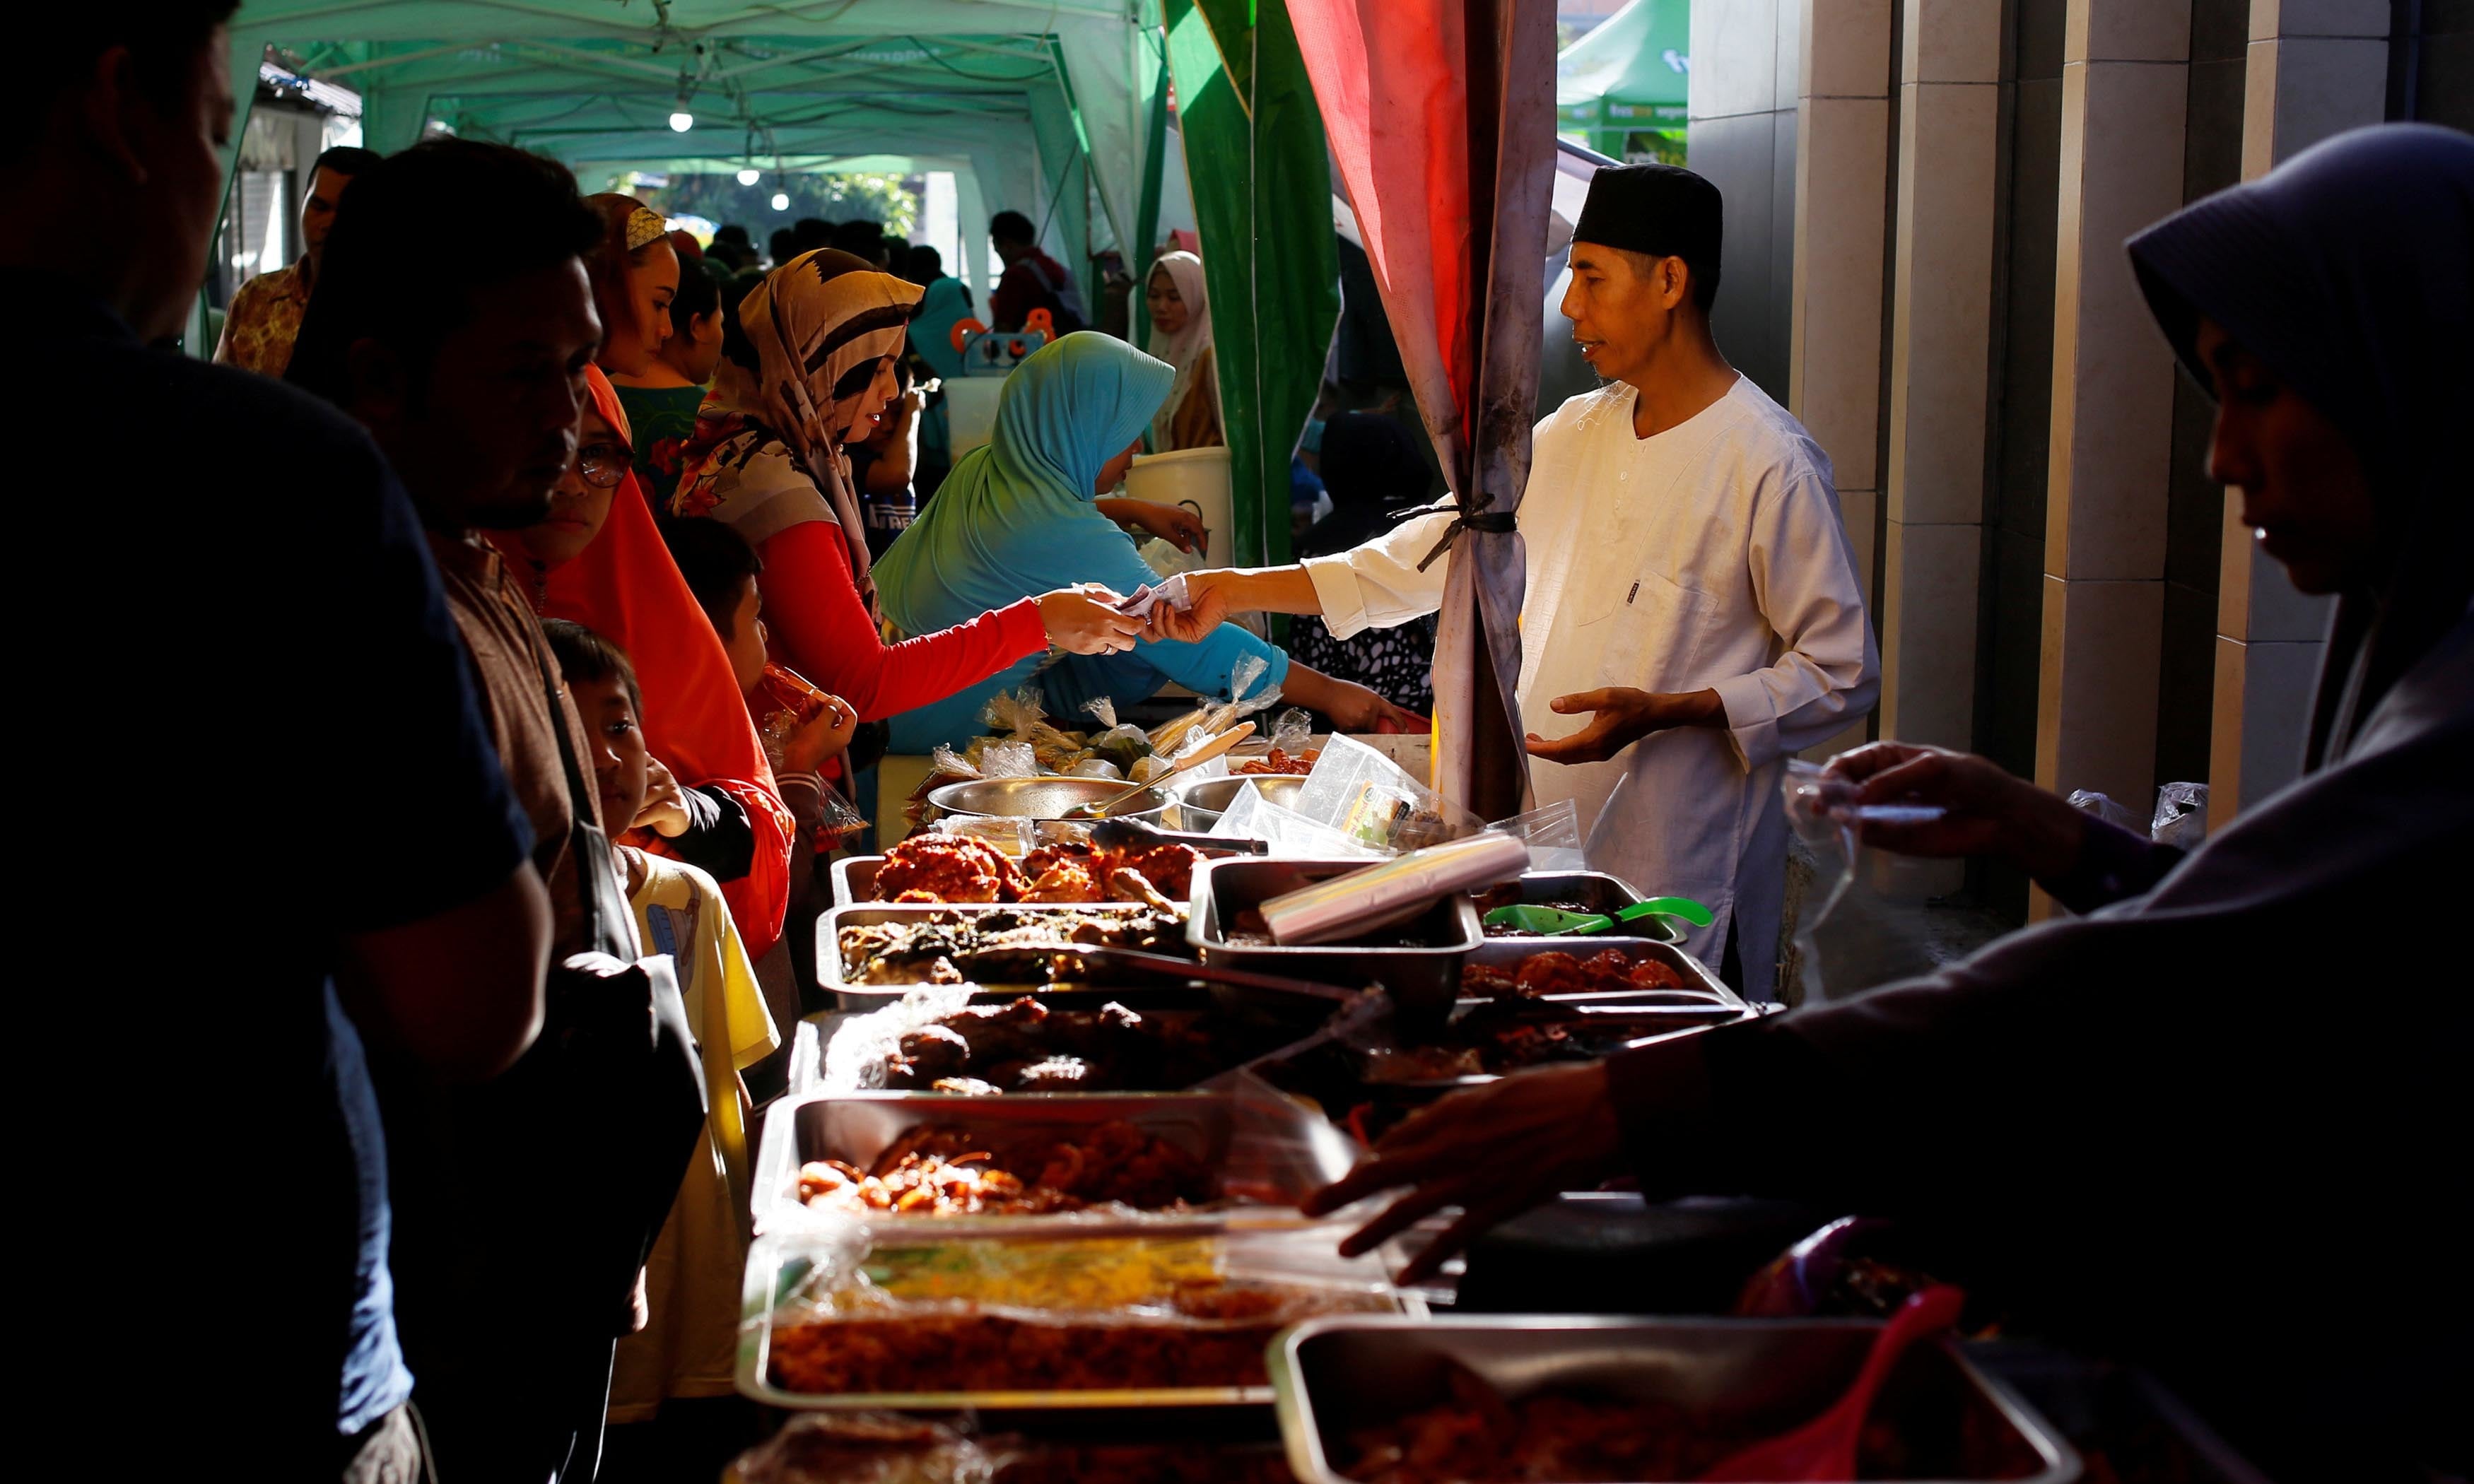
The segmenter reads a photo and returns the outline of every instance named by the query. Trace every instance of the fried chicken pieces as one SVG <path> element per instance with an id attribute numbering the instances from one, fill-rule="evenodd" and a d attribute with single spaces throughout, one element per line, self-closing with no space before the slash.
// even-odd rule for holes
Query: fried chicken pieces
<path id="1" fill-rule="evenodd" d="M 1019 866 L 988 844 L 962 836 L 922 833 L 892 847 L 877 874 L 876 894 L 879 898 L 904 903 L 1092 903 L 1125 901 L 1158 907 L 1169 907 L 1187 897 L 1199 852 L 1184 845 L 1166 844 L 1136 850 L 1099 850 L 1087 845 L 1062 842 L 1045 846 L 1027 854 Z"/>
<path id="2" fill-rule="evenodd" d="M 1121 1118 L 1094 1125 L 1079 1140 L 1034 1138 L 1009 1151 L 1002 1161 L 988 1150 L 971 1148 L 971 1135 L 952 1125 L 920 1125 L 902 1134 L 864 1172 L 840 1161 L 809 1161 L 799 1172 L 799 1197 L 809 1208 L 913 1215 L 1045 1214 L 1113 1203 L 1143 1210 L 1179 1210 L 1213 1199 L 1211 1175 L 1197 1158 Z"/>
<path id="3" fill-rule="evenodd" d="M 983 903 L 1018 900 L 1023 887 L 1023 876 L 1008 857 L 982 841 L 960 836 L 923 834 L 905 840 L 889 850 L 876 876 L 878 897 L 898 902 Z"/>

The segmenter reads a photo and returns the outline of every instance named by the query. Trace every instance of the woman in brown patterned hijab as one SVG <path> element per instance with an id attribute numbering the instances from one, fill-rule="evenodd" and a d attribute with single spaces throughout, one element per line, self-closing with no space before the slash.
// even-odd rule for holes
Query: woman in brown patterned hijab
<path id="1" fill-rule="evenodd" d="M 894 363 L 922 290 L 847 252 L 818 249 L 770 272 L 741 301 L 738 321 L 726 329 L 723 359 L 683 459 L 671 517 L 712 517 L 731 526 L 756 549 L 764 564 L 757 583 L 774 657 L 872 721 L 942 699 L 1052 645 L 1079 654 L 1125 652 L 1143 634 L 1142 625 L 1114 610 L 1119 596 L 1090 584 L 1050 592 L 931 634 L 886 643 L 881 632 L 863 524 L 841 446 L 868 435 L 898 393 Z"/>

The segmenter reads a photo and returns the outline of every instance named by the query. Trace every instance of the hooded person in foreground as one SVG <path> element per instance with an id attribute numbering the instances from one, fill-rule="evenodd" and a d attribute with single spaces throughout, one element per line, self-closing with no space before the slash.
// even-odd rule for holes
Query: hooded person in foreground
<path id="1" fill-rule="evenodd" d="M 2464 1069 L 2474 1053 L 2466 995 L 2431 980 L 2474 848 L 2474 566 L 2458 420 L 2473 393 L 2464 349 L 2474 325 L 2474 139 L 2421 125 L 2344 134 L 2134 237 L 2128 249 L 2150 305 L 2188 369 L 2219 401 L 2210 471 L 2241 491 L 2244 519 L 2302 589 L 2339 598 L 2301 778 L 2183 857 L 2084 816 L 1977 757 L 1884 742 L 1833 763 L 1866 803 L 1921 802 L 1951 811 L 1939 826 L 1866 827 L 1873 843 L 1919 853 L 2004 852 L 2084 916 L 2019 932 L 1937 973 L 1837 1004 L 1640 1048 L 1597 1065 L 1525 1073 L 1443 1100 L 1384 1138 L 1370 1161 L 1308 1204 L 1324 1210 L 1391 1185 L 1416 1187 L 1344 1245 L 1360 1251 L 1445 1205 L 1467 1213 L 1412 1265 L 1419 1270 L 1514 1210 L 1632 1167 L 1651 1199 L 1701 1191 L 1787 1196 L 1902 1220 L 1964 1257 L 1964 1280 L 2036 1332 L 2150 1368 L 2272 1477 L 2367 1480 L 2465 1473 L 2474 1319 L 2455 1260 L 2465 1230 Z"/>

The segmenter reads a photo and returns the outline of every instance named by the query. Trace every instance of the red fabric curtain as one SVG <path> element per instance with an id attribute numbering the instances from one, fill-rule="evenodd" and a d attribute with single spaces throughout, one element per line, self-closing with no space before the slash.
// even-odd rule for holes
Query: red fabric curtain
<path id="1" fill-rule="evenodd" d="M 1288 0 L 1323 121 L 1420 413 L 1468 524 L 1455 538 L 1436 659 L 1436 783 L 1445 796 L 1488 818 L 1516 811 L 1527 794 L 1527 774 L 1514 697 L 1520 663 L 1517 623 L 1525 584 L 1525 555 L 1512 522 L 1528 470 L 1554 154 L 1554 13 L 1551 0 Z"/>

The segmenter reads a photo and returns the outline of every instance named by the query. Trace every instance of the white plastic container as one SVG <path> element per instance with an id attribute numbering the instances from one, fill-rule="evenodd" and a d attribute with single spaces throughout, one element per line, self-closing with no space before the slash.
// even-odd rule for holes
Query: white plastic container
<path id="1" fill-rule="evenodd" d="M 1126 497 L 1172 505 L 1189 503 L 1199 512 L 1209 533 L 1205 565 L 1216 568 L 1233 564 L 1233 514 L 1229 452 L 1224 445 L 1137 456 L 1125 481 Z M 958 453 L 962 446 L 958 429 L 956 436 Z"/>
<path id="2" fill-rule="evenodd" d="M 946 378 L 943 383 L 951 451 L 954 458 L 990 442 L 1000 394 L 1007 378 L 1003 376 L 985 375 Z"/>

